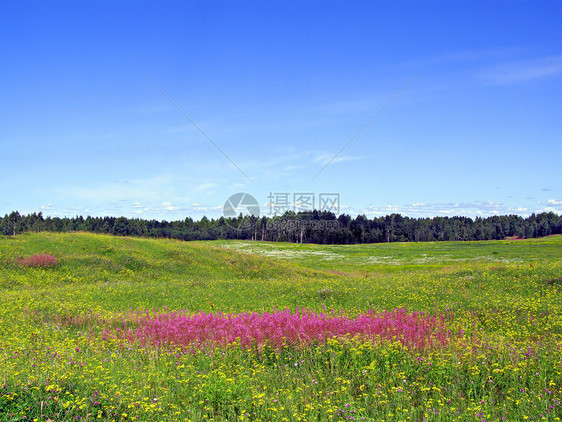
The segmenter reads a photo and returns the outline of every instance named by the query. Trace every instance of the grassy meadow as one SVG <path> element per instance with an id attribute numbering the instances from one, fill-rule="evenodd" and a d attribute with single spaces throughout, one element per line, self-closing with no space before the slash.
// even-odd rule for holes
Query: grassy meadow
<path id="1" fill-rule="evenodd" d="M 332 246 L 240 241 L 183 242 L 170 240 L 115 237 L 85 233 L 37 233 L 0 238 L 0 421 L 344 421 L 558 421 L 562 415 L 562 236 L 525 240 L 414 243 Z M 52 255 L 58 262 L 51 266 L 28 265 L 24 259 L 42 254 Z"/>

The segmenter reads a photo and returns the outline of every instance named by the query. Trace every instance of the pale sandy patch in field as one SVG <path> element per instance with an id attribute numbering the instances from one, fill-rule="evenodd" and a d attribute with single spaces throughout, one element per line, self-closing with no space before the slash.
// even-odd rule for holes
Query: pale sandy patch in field
<path id="1" fill-rule="evenodd" d="M 294 249 L 284 248 L 280 248 L 276 245 L 262 244 L 257 244 L 254 242 L 235 242 L 221 245 L 222 247 L 253 254 L 283 259 L 294 260 L 314 258 L 320 261 L 344 261 L 349 264 L 357 263 L 358 265 L 365 264 L 398 265 L 411 264 L 417 265 L 430 264 L 442 264 L 458 262 L 467 262 L 484 261 L 492 263 L 519 263 L 524 261 L 519 259 L 490 256 L 458 257 L 453 257 L 449 254 L 430 256 L 423 254 L 419 257 L 401 257 L 389 255 L 355 256 L 350 256 L 328 251 L 317 251 L 306 249 L 299 249 L 296 244 Z"/>
<path id="2" fill-rule="evenodd" d="M 344 255 L 334 253 L 325 251 L 318 251 L 287 249 L 275 249 L 264 245 L 260 245 L 238 242 L 234 244 L 226 244 L 221 247 L 238 250 L 248 253 L 280 258 L 286 258 L 299 259 L 313 256 L 325 260 L 347 259 Z"/>

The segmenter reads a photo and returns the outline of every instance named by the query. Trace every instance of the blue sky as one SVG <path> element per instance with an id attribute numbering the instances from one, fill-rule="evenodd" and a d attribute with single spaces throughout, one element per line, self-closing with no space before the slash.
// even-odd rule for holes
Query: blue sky
<path id="1" fill-rule="evenodd" d="M 151 1 L 3 2 L 0 17 L 0 213 L 41 211 L 48 216 L 107 215 L 169 220 L 220 216 L 227 197 L 239 191 L 255 196 L 267 215 L 269 193 L 314 193 L 340 193 L 341 212 L 370 217 L 398 212 L 408 216 L 521 214 L 544 211 L 562 212 L 561 170 L 562 136 L 562 4 L 558 2 L 454 2 L 288 1 L 238 2 L 230 1 L 156 2 Z M 152 79 L 220 149 L 224 155 L 158 90 Z M 311 182 L 312 178 L 377 114 L 376 118 Z M 406 85 L 400 96 L 383 108 Z"/>

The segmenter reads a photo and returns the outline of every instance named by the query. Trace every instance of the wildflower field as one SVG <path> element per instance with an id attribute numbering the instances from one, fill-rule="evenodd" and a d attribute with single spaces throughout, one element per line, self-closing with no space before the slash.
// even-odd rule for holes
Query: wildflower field
<path id="1" fill-rule="evenodd" d="M 478 242 L 447 242 L 330 246 L 234 241 L 194 242 L 116 237 L 83 233 L 37 233 L 0 238 L 0 421 L 458 421 L 558 421 L 562 416 L 562 235 L 539 239 Z"/>

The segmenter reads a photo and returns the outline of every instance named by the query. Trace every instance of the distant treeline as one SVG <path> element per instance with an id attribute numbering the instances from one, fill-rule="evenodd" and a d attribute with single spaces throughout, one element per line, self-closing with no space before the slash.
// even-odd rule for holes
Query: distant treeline
<path id="1" fill-rule="evenodd" d="M 189 218 L 172 222 L 121 217 L 85 217 L 79 216 L 72 218 L 45 217 L 40 213 L 21 215 L 15 211 L 0 218 L 0 234 L 14 236 L 25 232 L 40 231 L 60 232 L 81 231 L 126 236 L 134 236 L 197 240 L 236 239 L 328 244 L 339 244 L 420 241 L 458 241 L 503 239 L 507 237 L 533 238 L 562 233 L 562 217 L 552 212 L 535 214 L 525 218 L 517 215 L 495 216 L 485 218 L 453 217 L 409 218 L 396 213 L 371 219 L 361 215 L 354 218 L 344 214 L 337 216 L 331 212 L 317 211 L 302 213 L 288 212 L 282 216 L 270 217 L 246 217 L 209 219 L 205 217 L 198 221 Z"/>

